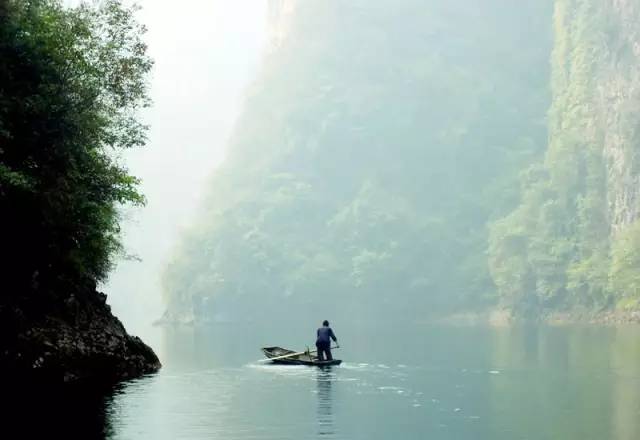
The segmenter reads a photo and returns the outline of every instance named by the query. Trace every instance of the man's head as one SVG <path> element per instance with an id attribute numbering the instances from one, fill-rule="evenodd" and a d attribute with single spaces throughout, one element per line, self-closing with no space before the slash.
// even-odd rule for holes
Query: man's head
<path id="1" fill-rule="evenodd" d="M 323 326 L 328 327 L 329 325 L 329 324 L 328 320 L 324 320 L 322 324 Z"/>

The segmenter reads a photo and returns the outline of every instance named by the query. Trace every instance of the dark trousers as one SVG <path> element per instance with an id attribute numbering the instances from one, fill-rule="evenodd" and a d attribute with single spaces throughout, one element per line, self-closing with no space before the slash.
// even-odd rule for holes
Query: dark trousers
<path id="1" fill-rule="evenodd" d="M 325 360 L 329 361 L 333 360 L 330 348 L 330 343 L 322 342 L 319 341 L 315 343 L 318 351 L 318 359 L 321 361 L 325 361 Z"/>

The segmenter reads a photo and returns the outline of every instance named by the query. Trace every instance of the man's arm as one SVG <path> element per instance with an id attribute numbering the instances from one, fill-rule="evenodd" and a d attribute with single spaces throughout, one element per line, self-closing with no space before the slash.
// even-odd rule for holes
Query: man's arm
<path id="1" fill-rule="evenodd" d="M 329 334 L 332 340 L 337 343 L 337 339 L 332 329 L 329 329 Z"/>

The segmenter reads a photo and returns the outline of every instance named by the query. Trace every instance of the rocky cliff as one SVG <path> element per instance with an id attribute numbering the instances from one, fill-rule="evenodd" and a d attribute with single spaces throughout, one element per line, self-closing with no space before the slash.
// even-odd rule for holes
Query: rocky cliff
<path id="1" fill-rule="evenodd" d="M 549 104 L 547 69 L 551 38 L 551 1 L 517 3 L 501 0 L 463 1 L 425 0 L 331 2 L 311 0 L 272 2 L 272 35 L 277 35 L 246 100 L 229 145 L 226 160 L 208 183 L 207 195 L 190 231 L 185 234 L 163 280 L 169 302 L 167 319 L 185 321 L 214 319 L 268 319 L 315 316 L 322 311 L 328 315 L 367 319 L 393 311 L 404 316 L 420 317 L 465 305 L 482 307 L 496 301 L 486 262 L 487 221 L 512 209 L 517 199 L 517 172 L 542 155 L 548 137 L 544 120 Z"/>
<path id="2" fill-rule="evenodd" d="M 551 57 L 552 103 L 549 114 L 549 146 L 543 163 L 531 167 L 522 174 L 522 203 L 511 215 L 493 224 L 490 245 L 490 263 L 493 277 L 505 304 L 533 312 L 543 309 L 635 307 L 640 293 L 639 277 L 640 257 L 637 250 L 639 227 L 637 223 L 640 206 L 639 128 L 640 104 L 640 34 L 637 26 L 640 8 L 637 1 L 556 0 L 554 15 L 554 47 Z"/>
<path id="3" fill-rule="evenodd" d="M 58 290 L 55 294 L 43 292 L 14 297 L 10 300 L 5 299 L 0 305 L 0 376 L 13 383 L 39 383 L 48 385 L 79 384 L 98 384 L 103 385 L 157 371 L 161 365 L 153 351 L 138 338 L 128 335 L 120 321 L 112 315 L 104 294 L 96 291 L 95 284 L 89 283 L 63 295 Z"/>
<path id="4" fill-rule="evenodd" d="M 295 9 L 298 5 L 297 0 L 269 0 L 268 5 L 268 17 L 267 21 L 268 43 L 267 52 L 272 52 L 278 49 L 283 44 L 289 33 L 294 15 Z"/>
<path id="5" fill-rule="evenodd" d="M 597 94 L 592 107 L 604 134 L 602 141 L 604 159 L 607 172 L 607 208 L 609 221 L 614 235 L 638 219 L 640 212 L 640 109 L 640 29 L 637 25 L 640 21 L 640 5 L 637 1 L 625 0 L 611 0 L 609 4 L 608 19 L 608 38 L 602 46 L 602 60 L 598 70 L 596 88 Z"/>
<path id="6" fill-rule="evenodd" d="M 500 305 L 518 313 L 539 316 L 551 311 L 637 309 L 640 305 L 640 123 L 640 3 L 635 0 L 560 0 L 540 2 L 407 0 L 394 3 L 356 0 L 339 5 L 329 2 L 272 1 L 273 46 L 249 95 L 230 146 L 227 161 L 210 182 L 210 192 L 195 227 L 187 234 L 165 276 L 170 313 L 202 320 L 231 311 L 258 316 L 267 309 L 276 315 L 285 303 L 290 310 L 331 310 L 318 297 L 365 316 L 376 310 L 420 315 L 445 310 Z"/>

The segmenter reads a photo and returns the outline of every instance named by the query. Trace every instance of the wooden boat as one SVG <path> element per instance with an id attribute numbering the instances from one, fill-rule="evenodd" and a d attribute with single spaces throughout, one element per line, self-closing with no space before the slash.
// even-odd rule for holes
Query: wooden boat
<path id="1" fill-rule="evenodd" d="M 279 347 L 273 347 L 265 347 L 261 349 L 265 356 L 275 364 L 294 365 L 321 366 L 320 367 L 336 365 L 340 365 L 342 361 L 338 359 L 334 359 L 330 361 L 320 361 L 317 356 L 317 351 L 297 352 Z"/>

